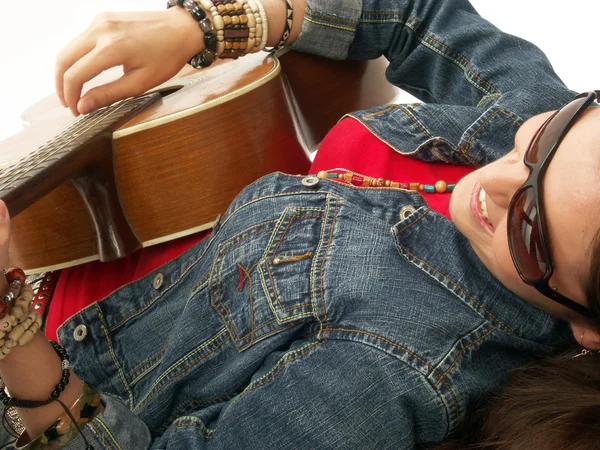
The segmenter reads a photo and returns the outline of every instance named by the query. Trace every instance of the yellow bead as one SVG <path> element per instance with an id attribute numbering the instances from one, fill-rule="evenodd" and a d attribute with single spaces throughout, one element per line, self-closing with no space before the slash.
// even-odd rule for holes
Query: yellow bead
<path id="1" fill-rule="evenodd" d="M 438 193 L 445 193 L 447 190 L 447 184 L 445 181 L 441 180 L 435 183 L 435 191 Z"/>
<path id="2" fill-rule="evenodd" d="M 320 179 L 327 179 L 328 177 L 328 172 L 323 170 L 323 171 L 318 172 L 317 177 Z"/>

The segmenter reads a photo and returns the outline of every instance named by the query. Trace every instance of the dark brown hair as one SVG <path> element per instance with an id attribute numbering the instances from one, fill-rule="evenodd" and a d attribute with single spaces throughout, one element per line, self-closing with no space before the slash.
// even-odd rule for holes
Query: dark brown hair
<path id="1" fill-rule="evenodd" d="M 481 403 L 465 427 L 459 431 L 456 440 L 424 448 L 435 450 L 587 450 L 600 449 L 600 356 L 589 356 L 573 360 L 574 351 L 569 353 L 532 363 L 514 371 L 507 384 L 496 394 L 488 398 Z"/>

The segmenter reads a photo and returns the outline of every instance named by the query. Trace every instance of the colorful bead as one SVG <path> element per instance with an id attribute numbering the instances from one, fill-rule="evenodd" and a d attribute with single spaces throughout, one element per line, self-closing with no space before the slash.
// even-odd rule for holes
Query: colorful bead
<path id="1" fill-rule="evenodd" d="M 8 282 L 8 283 L 12 283 L 14 281 L 19 280 L 21 285 L 24 285 L 26 282 L 26 277 L 22 269 L 16 268 L 11 268 L 6 271 L 6 275 L 5 275 Z"/>
<path id="2" fill-rule="evenodd" d="M 352 185 L 366 187 L 386 187 L 399 188 L 407 190 L 419 191 L 427 193 L 452 193 L 456 184 L 448 184 L 442 180 L 437 181 L 435 185 L 423 184 L 415 182 L 406 183 L 389 180 L 382 178 L 375 178 L 361 175 L 351 172 L 346 172 L 336 173 L 323 170 L 315 175 L 320 179 L 335 179 L 342 180 Z"/>

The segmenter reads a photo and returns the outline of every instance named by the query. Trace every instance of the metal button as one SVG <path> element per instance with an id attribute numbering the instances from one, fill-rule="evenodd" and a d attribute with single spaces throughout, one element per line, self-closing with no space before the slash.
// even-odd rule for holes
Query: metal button
<path id="1" fill-rule="evenodd" d="M 75 328 L 73 333 L 73 337 L 75 341 L 80 342 L 84 340 L 86 338 L 87 334 L 87 328 L 85 325 L 81 324 Z"/>
<path id="2" fill-rule="evenodd" d="M 164 276 L 162 273 L 158 273 L 155 277 L 153 281 L 153 287 L 157 290 L 161 288 L 164 283 Z"/>
<path id="3" fill-rule="evenodd" d="M 400 220 L 404 220 L 411 216 L 411 215 L 415 213 L 416 209 L 412 206 L 411 205 L 407 205 L 407 206 L 402 207 L 399 212 L 399 216 Z"/>
<path id="4" fill-rule="evenodd" d="M 311 187 L 318 185 L 320 180 L 319 179 L 318 177 L 314 176 L 308 176 L 302 179 L 302 183 L 304 186 Z"/>

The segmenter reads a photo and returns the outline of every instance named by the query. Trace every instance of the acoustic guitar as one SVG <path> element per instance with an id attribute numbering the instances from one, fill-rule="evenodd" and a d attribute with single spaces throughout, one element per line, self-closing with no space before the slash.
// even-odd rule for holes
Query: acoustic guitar
<path id="1" fill-rule="evenodd" d="M 279 58 L 257 53 L 234 61 L 221 61 L 202 71 L 184 69 L 178 76 L 146 95 L 123 101 L 76 120 L 52 95 L 26 111 L 21 118 L 29 125 L 24 131 L 0 143 L 0 198 L 6 202 L 12 218 L 10 265 L 24 268 L 29 273 L 40 273 L 99 259 L 105 261 L 125 256 L 136 250 L 210 228 L 243 187 L 271 171 L 305 174 L 310 164 L 309 154 L 344 113 L 391 102 L 399 92 L 384 79 L 386 60 L 366 62 L 333 61 L 289 51 Z"/>

